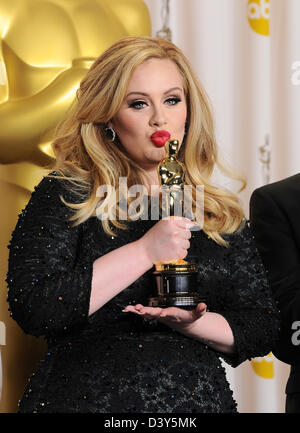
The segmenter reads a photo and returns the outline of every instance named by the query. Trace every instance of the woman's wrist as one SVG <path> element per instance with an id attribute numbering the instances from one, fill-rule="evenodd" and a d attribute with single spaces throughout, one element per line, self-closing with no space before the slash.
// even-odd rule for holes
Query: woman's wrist
<path id="1" fill-rule="evenodd" d="M 159 321 L 166 324 L 176 331 L 188 337 L 195 337 L 196 333 L 198 337 L 200 324 L 200 320 L 201 320 L 203 316 L 198 318 L 192 322 L 185 322 L 181 321 L 177 322 L 162 318 L 159 318 Z"/>
<path id="2" fill-rule="evenodd" d="M 136 256 L 140 262 L 144 265 L 147 270 L 151 269 L 153 267 L 153 263 L 150 257 L 149 256 L 146 243 L 145 243 L 143 238 L 141 238 L 136 241 L 132 242 L 135 246 L 136 252 Z"/>
<path id="3" fill-rule="evenodd" d="M 222 352 L 230 353 L 234 353 L 234 340 L 231 328 L 224 317 L 217 313 L 210 312 L 206 312 L 202 316 L 198 317 L 194 322 L 181 322 L 170 325 L 175 330 L 188 337 L 196 339 L 213 348 Z"/>

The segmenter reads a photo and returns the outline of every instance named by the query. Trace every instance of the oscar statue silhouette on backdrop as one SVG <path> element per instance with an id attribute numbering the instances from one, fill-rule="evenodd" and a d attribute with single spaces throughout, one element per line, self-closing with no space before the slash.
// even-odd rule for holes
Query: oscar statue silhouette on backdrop
<path id="1" fill-rule="evenodd" d="M 22 394 L 28 377 L 34 369 L 37 360 L 46 348 L 43 341 L 25 335 L 9 316 L 5 278 L 7 269 L 8 253 L 7 246 L 18 215 L 28 200 L 35 184 L 39 182 L 45 172 L 44 168 L 53 158 L 50 143 L 56 126 L 71 105 L 80 82 L 95 58 L 116 40 L 129 35 L 151 35 L 149 14 L 145 3 L 141 0 L 0 0 L 0 116 L 1 120 L 0 137 L 0 195 L 5 198 L 5 214 L 2 213 L 0 223 L 1 242 L 0 257 L 1 297 L 0 302 L 0 324 L 6 335 L 0 340 L 6 344 L 1 347 L 2 363 L 2 394 L 0 412 L 15 412 L 18 400 Z"/>

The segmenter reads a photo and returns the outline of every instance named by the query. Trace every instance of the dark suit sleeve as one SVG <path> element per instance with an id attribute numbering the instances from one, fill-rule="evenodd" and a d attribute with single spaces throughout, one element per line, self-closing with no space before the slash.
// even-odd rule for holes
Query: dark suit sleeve
<path id="1" fill-rule="evenodd" d="M 277 203 L 276 197 L 272 195 L 270 191 L 265 188 L 261 188 L 254 191 L 250 201 L 250 218 L 251 226 L 259 252 L 267 272 L 267 276 L 275 299 L 280 310 L 281 324 L 281 328 L 279 341 L 273 351 L 274 355 L 283 362 L 290 364 L 300 364 L 300 345 L 295 344 L 295 337 L 292 342 L 292 337 L 296 330 L 291 328 L 295 322 L 300 320 L 300 258 L 294 235 L 285 209 Z"/>

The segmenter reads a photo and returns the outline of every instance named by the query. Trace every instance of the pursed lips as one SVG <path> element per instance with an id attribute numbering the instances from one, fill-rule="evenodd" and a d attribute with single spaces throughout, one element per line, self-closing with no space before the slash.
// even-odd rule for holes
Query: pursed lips
<path id="1" fill-rule="evenodd" d="M 151 140 L 155 145 L 159 147 L 163 147 L 167 141 L 171 138 L 171 136 L 169 132 L 164 130 L 159 130 L 152 134 L 150 138 L 151 138 Z"/>

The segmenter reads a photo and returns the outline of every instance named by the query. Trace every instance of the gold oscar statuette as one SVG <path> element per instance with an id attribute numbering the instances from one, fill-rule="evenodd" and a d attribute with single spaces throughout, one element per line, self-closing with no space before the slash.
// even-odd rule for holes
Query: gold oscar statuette
<path id="1" fill-rule="evenodd" d="M 174 306 L 188 308 L 194 308 L 200 301 L 200 297 L 197 291 L 197 268 L 195 264 L 182 259 L 179 259 L 168 262 L 163 262 L 155 263 L 155 270 L 153 274 L 155 279 L 153 296 L 149 300 L 149 305 L 155 307 L 167 307 Z M 177 157 L 179 149 L 179 142 L 176 140 L 168 140 L 165 145 L 166 155 L 159 164 L 158 169 L 159 179 L 162 193 L 163 211 L 165 216 L 174 217 L 179 217 L 183 216 L 184 202 L 184 192 L 185 168 L 182 162 L 178 161 Z"/>

